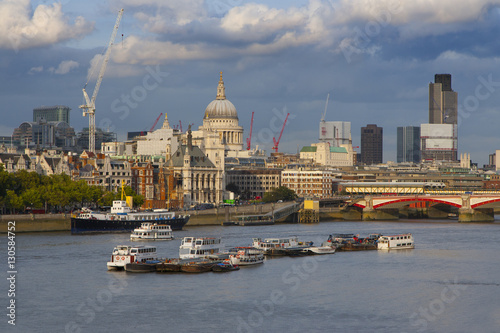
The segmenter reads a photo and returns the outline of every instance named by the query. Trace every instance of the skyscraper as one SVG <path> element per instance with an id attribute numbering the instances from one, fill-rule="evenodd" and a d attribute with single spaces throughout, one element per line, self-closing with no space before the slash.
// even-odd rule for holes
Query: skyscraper
<path id="1" fill-rule="evenodd" d="M 451 74 L 435 74 L 435 83 L 429 83 L 429 124 L 457 124 L 457 98 L 458 100 L 457 92 L 452 91 L 451 80 Z"/>
<path id="2" fill-rule="evenodd" d="M 374 124 L 369 124 L 365 127 L 361 127 L 361 162 L 368 165 L 382 163 L 383 151 L 383 128 L 378 126 Z"/>
<path id="3" fill-rule="evenodd" d="M 47 106 L 40 107 L 33 109 L 33 122 L 37 122 L 38 120 L 42 118 L 46 121 L 52 121 L 56 122 L 63 121 L 70 125 L 70 108 L 66 106 L 57 105 L 55 106 L 51 106 L 47 107 Z"/>
<path id="4" fill-rule="evenodd" d="M 397 127 L 397 163 L 408 162 L 419 163 L 421 159 L 420 148 L 420 127 L 412 126 L 405 127 Z"/>
<path id="5" fill-rule="evenodd" d="M 429 124 L 421 124 L 421 158 L 424 160 L 434 160 L 457 161 L 458 134 L 457 129 L 458 113 L 457 92 L 452 91 L 451 74 L 435 74 L 435 83 L 429 83 Z"/>

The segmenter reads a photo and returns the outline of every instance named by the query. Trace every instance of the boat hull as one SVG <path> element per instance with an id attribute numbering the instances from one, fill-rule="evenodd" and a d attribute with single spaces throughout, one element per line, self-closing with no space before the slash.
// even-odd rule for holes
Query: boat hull
<path id="1" fill-rule="evenodd" d="M 349 243 L 347 244 L 343 244 L 337 245 L 336 251 L 342 251 L 340 252 L 347 251 L 362 251 L 373 250 L 377 250 L 377 245 L 374 243 L 370 243 L 366 244 L 362 243 L 357 243 L 351 244 L 353 243 Z"/>
<path id="2" fill-rule="evenodd" d="M 129 263 L 125 265 L 125 270 L 126 272 L 137 273 L 144 273 L 155 272 L 157 263 Z"/>
<path id="3" fill-rule="evenodd" d="M 103 220 L 93 219 L 71 218 L 71 234 L 98 233 L 107 233 L 130 232 L 137 228 L 141 227 L 141 223 L 148 222 L 154 223 L 158 221 L 152 220 L 151 221 L 145 220 Z M 177 217 L 169 220 L 163 220 L 161 224 L 169 224 L 172 230 L 182 230 L 189 220 L 189 216 L 185 216 L 181 217 Z"/>
<path id="4" fill-rule="evenodd" d="M 336 250 L 336 248 L 331 246 L 326 246 L 322 247 L 310 247 L 304 250 L 310 254 L 314 255 L 323 254 L 334 254 Z"/>
<path id="5" fill-rule="evenodd" d="M 156 271 L 159 272 L 180 272 L 181 270 L 181 265 L 178 263 L 160 263 L 156 265 Z"/>
<path id="6" fill-rule="evenodd" d="M 212 271 L 215 272 L 226 272 L 238 270 L 240 269 L 238 266 L 230 264 L 217 264 L 212 267 Z"/>
<path id="7" fill-rule="evenodd" d="M 211 271 L 213 266 L 214 266 L 214 263 L 190 263 L 186 264 L 182 264 L 180 268 L 181 273 L 182 272 L 191 273 L 199 273 Z"/>

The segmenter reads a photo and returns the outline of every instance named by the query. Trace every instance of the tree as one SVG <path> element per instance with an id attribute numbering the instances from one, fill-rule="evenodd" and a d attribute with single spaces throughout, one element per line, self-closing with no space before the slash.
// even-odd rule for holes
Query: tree
<path id="1" fill-rule="evenodd" d="M 263 197 L 263 201 L 266 202 L 275 202 L 281 200 L 286 201 L 293 200 L 297 198 L 297 196 L 293 190 L 287 188 L 287 187 L 282 186 L 277 188 L 273 188 L 270 192 L 266 192 Z"/>

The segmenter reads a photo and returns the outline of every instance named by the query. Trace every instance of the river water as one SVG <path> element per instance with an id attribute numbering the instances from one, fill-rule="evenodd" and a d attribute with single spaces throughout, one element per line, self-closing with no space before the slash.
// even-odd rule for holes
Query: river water
<path id="1" fill-rule="evenodd" d="M 227 246 L 248 246 L 253 237 L 273 237 L 298 236 L 300 240 L 311 240 L 319 244 L 333 233 L 354 233 L 364 237 L 371 233 L 387 234 L 409 232 L 415 236 L 415 250 L 350 252 L 339 252 L 332 255 L 267 259 L 264 264 L 226 273 L 176 274 L 110 272 L 105 268 L 113 247 L 119 244 L 129 244 L 128 234 L 111 234 L 72 236 L 69 232 L 16 234 L 16 326 L 9 325 L 7 315 L 0 325 L 1 332 L 326 332 L 500 332 L 500 223 L 484 224 L 460 224 L 455 221 L 418 220 L 393 222 L 337 222 L 306 225 L 298 224 L 246 227 L 233 226 L 187 227 L 182 231 L 174 232 L 175 240 L 155 243 L 161 256 L 177 257 L 181 238 L 187 236 L 221 236 Z M 6 315 L 8 285 L 3 279 L 2 304 Z M 5 249 L 7 236 L 3 233 L 1 244 Z"/>

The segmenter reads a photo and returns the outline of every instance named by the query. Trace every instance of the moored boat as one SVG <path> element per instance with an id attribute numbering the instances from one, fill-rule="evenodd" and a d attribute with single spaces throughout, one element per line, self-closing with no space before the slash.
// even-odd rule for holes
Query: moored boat
<path id="1" fill-rule="evenodd" d="M 377 248 L 380 250 L 407 249 L 414 249 L 414 241 L 413 237 L 411 233 L 405 233 L 407 234 L 390 235 L 386 236 L 382 236 L 378 239 Z"/>
<path id="2" fill-rule="evenodd" d="M 172 231 L 171 226 L 167 224 L 162 224 L 147 222 L 142 223 L 140 228 L 135 228 L 130 237 L 131 241 L 138 240 L 170 240 L 174 239 Z"/>
<path id="3" fill-rule="evenodd" d="M 181 268 L 181 260 L 179 259 L 167 259 L 164 261 L 160 262 L 156 264 L 156 271 L 159 272 L 180 272 Z"/>
<path id="4" fill-rule="evenodd" d="M 237 265 L 235 265 L 230 262 L 226 261 L 224 261 L 213 265 L 212 267 L 212 271 L 215 272 L 226 272 L 238 270 L 241 268 Z"/>
<path id="5" fill-rule="evenodd" d="M 221 238 L 207 237 L 184 237 L 179 248 L 179 256 L 181 259 L 200 258 L 204 258 L 213 257 L 218 253 L 222 252 L 223 248 L 223 244 Z"/>
<path id="6" fill-rule="evenodd" d="M 110 212 L 96 212 L 88 209 L 84 209 L 80 212 L 71 216 L 71 234 L 115 232 L 129 232 L 140 227 L 142 223 L 148 222 L 161 224 L 170 226 L 172 230 L 181 230 L 189 220 L 189 215 L 178 215 L 174 212 L 170 212 L 164 209 L 160 209 L 146 212 L 134 212 L 124 199 L 124 193 L 122 187 L 122 200 L 114 200 Z"/>
<path id="7" fill-rule="evenodd" d="M 211 271 L 213 266 L 218 262 L 208 261 L 190 261 L 188 262 L 182 263 L 180 266 L 180 270 L 181 272 L 192 273 L 199 273 Z"/>
<path id="8" fill-rule="evenodd" d="M 229 255 L 229 260 L 233 265 L 244 266 L 260 264 L 264 263 L 264 256 L 263 251 L 252 247 L 238 247 L 234 249 L 238 252 Z"/>
<path id="9" fill-rule="evenodd" d="M 305 248 L 303 251 L 309 254 L 315 254 L 313 255 L 320 254 L 334 254 L 336 251 L 336 247 L 332 245 L 327 245 L 323 244 L 322 246 L 313 246 Z"/>
<path id="10" fill-rule="evenodd" d="M 125 265 L 130 263 L 139 262 L 144 263 L 149 260 L 157 260 L 156 247 L 152 246 L 137 246 L 123 245 L 119 245 L 114 248 L 111 256 L 111 260 L 107 262 L 107 266 L 108 270 L 121 270 L 125 269 Z"/>
<path id="11" fill-rule="evenodd" d="M 306 255 L 301 251 L 305 248 L 313 245 L 313 242 L 299 242 L 297 237 L 289 237 L 287 238 L 268 238 L 263 240 L 260 238 L 253 238 L 252 246 L 263 251 L 265 255 L 278 256 L 293 256 Z"/>
<path id="12" fill-rule="evenodd" d="M 364 238 L 360 238 L 359 235 L 349 234 L 335 234 L 328 237 L 327 243 L 331 243 L 332 245 L 336 247 L 336 251 L 358 251 L 377 250 L 377 241 L 381 234 L 371 234 L 367 237 Z"/>
<path id="13" fill-rule="evenodd" d="M 156 265 L 161 261 L 157 260 L 153 260 L 149 261 L 149 260 L 145 262 L 137 262 L 127 263 L 124 268 L 126 272 L 136 273 L 140 273 L 155 272 L 156 270 Z"/>

